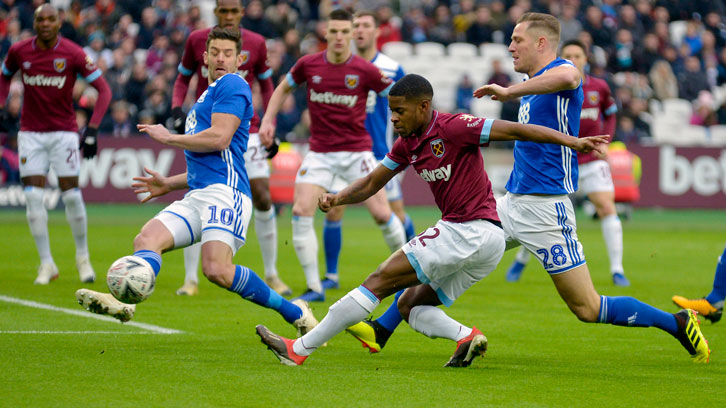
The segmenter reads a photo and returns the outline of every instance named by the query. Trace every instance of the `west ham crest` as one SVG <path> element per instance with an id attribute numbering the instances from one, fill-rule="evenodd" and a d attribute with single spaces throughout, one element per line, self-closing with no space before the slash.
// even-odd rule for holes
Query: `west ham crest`
<path id="1" fill-rule="evenodd" d="M 587 92 L 587 97 L 590 102 L 590 103 L 594 105 L 598 103 L 599 99 L 599 93 L 595 91 L 591 91 Z"/>
<path id="2" fill-rule="evenodd" d="M 64 71 L 66 67 L 66 59 L 64 58 L 58 58 L 53 60 L 53 65 L 56 72 L 60 73 Z"/>
<path id="3" fill-rule="evenodd" d="M 242 55 L 242 60 L 241 65 L 243 65 L 247 63 L 249 59 L 249 51 L 245 50 L 242 50 L 240 53 L 241 57 Z"/>
<path id="4" fill-rule="evenodd" d="M 359 82 L 359 76 L 357 75 L 346 75 L 345 78 L 345 84 L 348 89 L 355 89 L 357 86 Z"/>
<path id="5" fill-rule="evenodd" d="M 438 158 L 441 158 L 444 154 L 445 153 L 445 149 L 443 141 L 440 137 L 430 142 L 431 149 L 432 153 Z"/>

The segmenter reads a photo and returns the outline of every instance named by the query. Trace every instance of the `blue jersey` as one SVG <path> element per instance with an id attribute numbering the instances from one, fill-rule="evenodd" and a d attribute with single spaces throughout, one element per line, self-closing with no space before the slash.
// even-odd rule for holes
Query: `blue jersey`
<path id="1" fill-rule="evenodd" d="M 237 73 L 224 75 L 209 86 L 201 95 L 186 117 L 185 134 L 195 134 L 211 127 L 212 113 L 234 114 L 242 121 L 232 137 L 229 147 L 222 151 L 201 153 L 185 150 L 187 166 L 187 179 L 190 190 L 203 188 L 210 185 L 219 183 L 227 185 L 251 197 L 250 187 L 243 156 L 247 149 L 249 134 L 250 121 L 253 116 L 251 89 L 243 77 Z"/>
<path id="2" fill-rule="evenodd" d="M 373 143 L 372 151 L 377 160 L 382 160 L 389 151 L 393 142 L 393 128 L 390 119 L 390 114 L 388 101 L 387 97 L 379 96 L 375 91 L 369 91 L 366 106 L 366 115 L 365 126 L 372 139 Z M 389 57 L 379 52 L 371 62 L 384 73 L 386 77 L 390 78 L 395 82 L 401 79 L 405 74 L 400 64 Z"/>
<path id="3" fill-rule="evenodd" d="M 577 190 L 578 173 L 577 156 L 575 151 L 565 146 L 524 141 L 516 141 L 514 149 L 514 166 L 506 187 L 507 191 L 517 194 L 544 194 L 549 195 L 570 194 Z M 521 99 L 518 119 L 519 123 L 541 125 L 577 137 L 579 133 L 580 115 L 583 102 L 582 81 L 576 89 L 547 94 L 526 96 Z M 539 76 L 549 69 L 565 64 L 575 66 L 570 62 L 559 57 L 533 76 Z"/>

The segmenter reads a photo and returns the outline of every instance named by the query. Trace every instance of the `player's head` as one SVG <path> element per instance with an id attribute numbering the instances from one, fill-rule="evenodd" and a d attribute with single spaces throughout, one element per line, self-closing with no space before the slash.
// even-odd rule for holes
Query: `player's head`
<path id="1" fill-rule="evenodd" d="M 331 12 L 328 17 L 326 34 L 327 48 L 337 54 L 347 54 L 350 50 L 350 43 L 353 35 L 352 16 L 349 12 L 343 9 L 336 9 Z"/>
<path id="2" fill-rule="evenodd" d="M 528 12 L 522 15 L 518 20 L 512 34 L 509 50 L 513 58 L 515 71 L 523 73 L 534 74 L 533 70 L 540 68 L 541 62 L 548 62 L 556 56 L 557 48 L 560 36 L 560 25 L 558 20 L 552 15 L 541 13 Z"/>
<path id="3" fill-rule="evenodd" d="M 577 40 L 571 40 L 562 45 L 561 51 L 561 58 L 569 60 L 582 72 L 584 73 L 585 67 L 587 63 L 587 54 L 586 47 L 581 41 Z"/>
<path id="4" fill-rule="evenodd" d="M 36 8 L 34 15 L 33 27 L 39 39 L 43 42 L 49 43 L 55 40 L 60 29 L 61 23 L 59 18 L 57 9 L 50 4 L 43 4 Z"/>
<path id="5" fill-rule="evenodd" d="M 377 40 L 380 32 L 378 26 L 378 22 L 375 13 L 368 11 L 359 11 L 354 14 L 353 24 L 354 32 L 354 39 L 357 49 L 361 52 L 366 51 L 377 46 Z"/>
<path id="6" fill-rule="evenodd" d="M 235 28 L 239 27 L 242 18 L 244 14 L 244 8 L 240 0 L 217 0 L 215 10 L 214 8 L 214 13 L 217 19 L 219 26 L 225 28 Z"/>
<path id="7" fill-rule="evenodd" d="M 206 50 L 203 55 L 205 65 L 208 67 L 208 82 L 212 83 L 225 74 L 236 72 L 243 58 L 240 54 L 241 48 L 241 39 L 239 30 L 236 28 L 224 28 L 217 26 L 212 29 L 208 36 L 206 44 Z"/>
<path id="8" fill-rule="evenodd" d="M 433 96 L 433 89 L 429 81 L 420 75 L 412 74 L 408 74 L 395 83 L 389 92 L 389 107 L 392 113 L 391 120 L 395 129 L 401 137 L 408 137 L 413 133 L 421 133 L 430 120 L 431 108 Z"/>

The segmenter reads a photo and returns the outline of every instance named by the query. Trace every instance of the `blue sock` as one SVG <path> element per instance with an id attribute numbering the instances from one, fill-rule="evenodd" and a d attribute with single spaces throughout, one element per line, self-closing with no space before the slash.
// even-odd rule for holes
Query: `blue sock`
<path id="1" fill-rule="evenodd" d="M 156 276 L 158 276 L 162 262 L 161 256 L 154 251 L 146 250 L 137 250 L 133 255 L 141 258 L 145 260 L 149 263 L 153 270 Z"/>
<path id="2" fill-rule="evenodd" d="M 287 322 L 290 324 L 302 316 L 302 309 L 283 298 L 269 287 L 255 272 L 246 267 L 236 265 L 234 279 L 231 286 L 228 290 L 239 294 L 241 297 L 261 306 L 278 311 Z"/>
<path id="3" fill-rule="evenodd" d="M 342 221 L 329 221 L 326 219 L 323 223 L 323 241 L 326 264 L 326 275 L 337 275 L 338 271 L 338 262 L 342 244 Z"/>
<path id="4" fill-rule="evenodd" d="M 403 223 L 407 241 L 410 241 L 416 235 L 414 225 L 409 215 L 407 213 L 405 217 L 404 223 Z"/>
<path id="5" fill-rule="evenodd" d="M 402 321 L 402 317 L 397 307 L 398 300 L 404 291 L 404 289 L 396 293 L 395 296 L 394 301 L 390 307 L 385 311 L 383 315 L 375 320 L 390 332 L 394 332 L 397 327 Z"/>
<path id="6" fill-rule="evenodd" d="M 622 326 L 645 327 L 657 327 L 668 332 L 673 335 L 677 334 L 678 327 L 674 315 L 660 310 L 631 297 L 619 297 L 601 296 L 601 304 L 598 319 L 598 323 L 607 323 Z"/>
<path id="7" fill-rule="evenodd" d="M 713 305 L 714 304 L 723 301 L 726 297 L 726 249 L 725 247 L 723 254 L 719 257 L 719 261 L 716 269 L 712 291 L 706 298 L 706 300 Z"/>

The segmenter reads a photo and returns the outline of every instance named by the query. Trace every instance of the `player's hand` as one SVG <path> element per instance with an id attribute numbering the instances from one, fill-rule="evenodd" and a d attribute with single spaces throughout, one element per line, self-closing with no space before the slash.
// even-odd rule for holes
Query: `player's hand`
<path id="1" fill-rule="evenodd" d="M 96 156 L 97 152 L 97 136 L 98 130 L 87 126 L 83 133 L 81 144 L 81 150 L 84 158 L 90 159 Z"/>
<path id="2" fill-rule="evenodd" d="M 140 202 L 144 203 L 155 197 L 161 196 L 171 191 L 170 186 L 166 183 L 166 178 L 160 175 L 159 173 L 144 167 L 144 171 L 151 176 L 149 177 L 135 177 L 132 179 L 136 182 L 131 185 L 135 194 L 150 193 Z"/>
<path id="3" fill-rule="evenodd" d="M 142 124 L 138 124 L 137 127 L 138 130 L 143 133 L 147 133 L 151 138 L 161 143 L 166 144 L 170 141 L 172 135 L 165 127 L 159 124 L 152 125 Z"/>
<path id="4" fill-rule="evenodd" d="M 503 102 L 513 99 L 509 92 L 509 89 L 495 84 L 488 84 L 490 85 L 485 85 L 475 90 L 473 94 L 474 97 L 479 98 L 489 95 L 492 100 L 497 100 Z"/>
<path id="5" fill-rule="evenodd" d="M 258 134 L 260 138 L 261 143 L 267 148 L 268 148 L 272 145 L 274 141 L 275 129 L 275 125 L 269 124 L 263 120 L 260 127 Z"/>
<path id="6" fill-rule="evenodd" d="M 319 198 L 318 202 L 318 206 L 322 212 L 327 213 L 334 205 L 335 207 L 334 201 L 335 203 L 335 195 L 330 193 L 323 193 Z"/>
<path id="7" fill-rule="evenodd" d="M 605 154 L 609 140 L 608 135 L 602 135 L 598 136 L 583 137 L 574 139 L 574 142 L 572 148 L 577 151 L 583 153 L 588 153 L 594 151 L 601 154 Z"/>
<path id="8" fill-rule="evenodd" d="M 273 142 L 270 146 L 266 147 L 267 155 L 267 159 L 271 159 L 278 153 L 279 149 L 280 141 L 278 138 L 273 138 Z"/>
<path id="9" fill-rule="evenodd" d="M 181 107 L 176 107 L 172 109 L 171 113 L 173 121 L 173 127 L 174 131 L 178 134 L 185 134 L 185 127 L 186 115 L 183 111 Z"/>
<path id="10" fill-rule="evenodd" d="M 7 132 L 8 130 L 6 124 L 11 121 L 11 117 L 8 111 L 4 108 L 0 108 L 0 132 Z"/>

